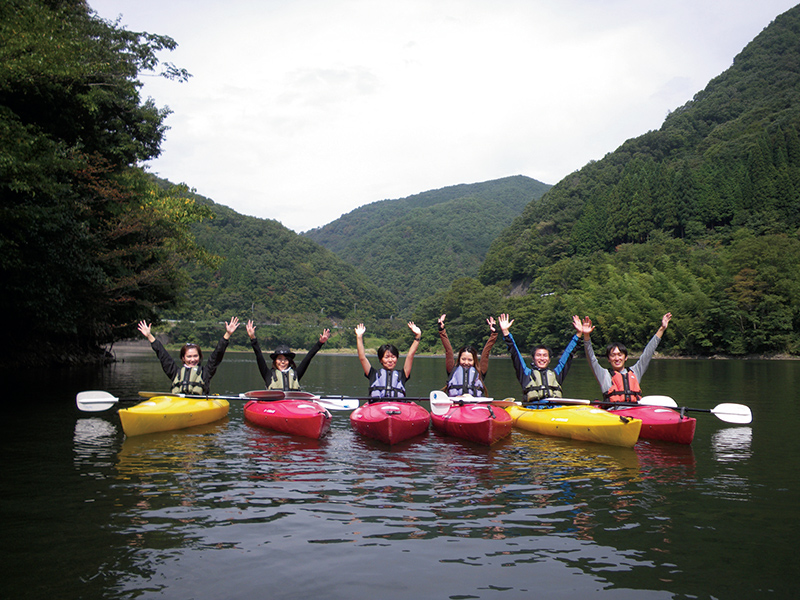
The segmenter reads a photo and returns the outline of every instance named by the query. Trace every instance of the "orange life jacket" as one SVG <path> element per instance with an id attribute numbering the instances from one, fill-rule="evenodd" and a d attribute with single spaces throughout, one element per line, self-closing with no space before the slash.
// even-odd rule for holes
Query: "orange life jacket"
<path id="1" fill-rule="evenodd" d="M 642 395 L 638 381 L 635 375 L 632 371 L 628 370 L 624 374 L 620 372 L 611 370 L 612 381 L 612 385 L 604 394 L 604 398 L 610 402 L 631 402 L 636 403 L 641 399 Z"/>

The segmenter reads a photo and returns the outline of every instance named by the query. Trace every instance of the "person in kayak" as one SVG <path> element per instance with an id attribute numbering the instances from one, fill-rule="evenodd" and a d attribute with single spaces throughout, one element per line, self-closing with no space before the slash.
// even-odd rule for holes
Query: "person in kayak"
<path id="1" fill-rule="evenodd" d="M 255 334 L 255 326 L 252 320 L 248 320 L 246 327 L 261 375 L 268 390 L 300 390 L 299 382 L 307 369 L 312 359 L 330 337 L 330 329 L 324 329 L 316 343 L 306 355 L 298 367 L 294 361 L 296 354 L 286 345 L 280 344 L 270 356 L 272 363 L 272 369 L 268 366 Z"/>
<path id="2" fill-rule="evenodd" d="M 378 348 L 378 358 L 382 368 L 377 370 L 373 368 L 366 356 L 364 347 L 363 336 L 366 330 L 365 325 L 361 323 L 355 327 L 358 355 L 366 377 L 370 380 L 369 395 L 374 398 L 401 398 L 406 396 L 405 383 L 409 380 L 414 356 L 421 338 L 421 329 L 409 320 L 408 325 L 415 337 L 409 349 L 401 371 L 395 370 L 399 355 L 397 348 L 391 344 L 384 344 Z"/>
<path id="3" fill-rule="evenodd" d="M 160 361 L 163 370 L 172 382 L 170 393 L 176 394 L 209 395 L 210 381 L 222 361 L 231 336 L 239 326 L 238 317 L 232 317 L 231 321 L 225 323 L 226 331 L 215 348 L 206 364 L 201 366 L 202 356 L 202 351 L 198 345 L 193 343 L 185 343 L 180 350 L 181 367 L 176 363 L 160 342 L 151 334 L 151 325 L 142 320 L 138 325 L 138 329 L 143 336 L 147 338 Z"/>
<path id="4" fill-rule="evenodd" d="M 627 347 L 619 342 L 612 342 L 606 346 L 606 356 L 611 365 L 611 369 L 607 370 L 601 367 L 594 353 L 591 343 L 590 335 L 594 328 L 589 317 L 584 317 L 580 330 L 583 334 L 585 353 L 603 393 L 604 399 L 610 402 L 628 402 L 637 403 L 642 397 L 640 382 L 668 326 L 672 316 L 669 312 L 663 315 L 660 326 L 643 351 L 638 361 L 629 369 L 624 366 L 628 355 Z"/>
<path id="5" fill-rule="evenodd" d="M 487 374 L 490 352 L 496 341 L 497 335 L 495 328 L 495 321 L 492 316 L 487 319 L 490 329 L 490 335 L 481 353 L 479 362 L 476 349 L 472 346 L 465 346 L 459 349 L 455 361 L 452 348 L 445 327 L 446 314 L 442 314 L 438 320 L 439 336 L 445 351 L 446 363 L 446 369 L 448 380 L 445 390 L 449 396 L 454 397 L 468 394 L 477 397 L 483 397 L 487 396 L 484 380 Z"/>
<path id="6" fill-rule="evenodd" d="M 514 321 L 508 314 L 501 314 L 498 322 L 508 349 L 519 382 L 522 387 L 524 395 L 524 403 L 531 408 L 546 408 L 551 407 L 553 403 L 550 399 L 563 397 L 562 385 L 570 368 L 573 357 L 573 353 L 580 339 L 578 333 L 574 334 L 553 369 L 548 368 L 551 361 L 551 353 L 549 347 L 542 345 L 535 346 L 531 351 L 532 359 L 531 367 L 527 366 L 523 357 L 517 346 L 510 329 Z M 578 327 L 581 323 L 578 316 L 573 316 L 573 324 L 577 332 L 582 331 Z"/>

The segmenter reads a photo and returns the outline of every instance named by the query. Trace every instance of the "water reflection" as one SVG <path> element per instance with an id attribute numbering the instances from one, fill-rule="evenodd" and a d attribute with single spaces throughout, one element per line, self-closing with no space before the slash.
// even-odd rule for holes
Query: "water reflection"
<path id="1" fill-rule="evenodd" d="M 752 431 L 752 427 L 733 427 L 719 430 L 712 437 L 712 447 L 715 460 L 721 463 L 726 463 L 742 461 L 751 458 Z"/>
<path id="2" fill-rule="evenodd" d="M 98 472 L 98 468 L 112 466 L 117 449 L 119 432 L 116 425 L 101 417 L 78 418 L 75 424 L 73 440 L 74 463 L 76 468 L 85 469 L 88 474 L 93 474 L 97 477 L 104 477 L 103 472 Z"/>
<path id="3" fill-rule="evenodd" d="M 331 432 L 321 440 L 297 438 L 245 424 L 240 406 L 232 405 L 228 420 L 194 429 L 123 439 L 115 417 L 69 420 L 64 438 L 71 452 L 41 454 L 70 457 L 74 504 L 92 499 L 91 521 L 98 531 L 84 546 L 99 549 L 83 579 L 109 582 L 102 592 L 84 597 L 136 598 L 174 597 L 251 599 L 268 593 L 277 598 L 348 598 L 379 594 L 385 599 L 414 597 L 493 598 L 501 595 L 581 596 L 603 594 L 613 598 L 711 597 L 730 598 L 756 590 L 747 568 L 728 568 L 731 547 L 744 547 L 770 523 L 753 518 L 752 500 L 784 516 L 796 507 L 795 482 L 780 480 L 790 490 L 764 498 L 772 479 L 754 466 L 751 427 L 713 429 L 713 420 L 700 421 L 693 446 L 643 442 L 630 449 L 544 437 L 517 430 L 490 449 L 433 432 L 391 448 L 352 433 L 346 414 L 335 414 Z M 251 362 L 231 362 L 216 382 L 218 391 L 238 391 L 261 384 Z M 131 391 L 89 382 L 83 388 L 109 388 L 118 396 L 134 395 L 136 389 L 162 389 L 163 375 L 154 364 L 152 382 L 143 382 L 140 369 Z M 22 489 L 33 470 L 19 455 L 10 465 L 14 486 Z M 783 452 L 797 443 L 778 434 L 760 435 L 759 456 L 769 443 Z M 41 471 L 42 489 L 59 479 L 64 468 Z M 773 559 L 763 559 L 758 572 L 783 575 Z M 24 454 L 29 455 L 52 440 L 55 426 Z M 491 372 L 517 385 L 512 373 L 504 375 L 500 360 Z M 654 365 L 651 384 L 669 394 Z M 692 374 L 674 378 L 680 384 L 700 378 Z M 570 384 L 581 381 L 581 365 L 577 365 Z M 667 367 L 685 370 L 688 363 L 675 361 Z M 716 571 L 721 574 L 712 582 L 699 584 Z M 586 369 L 587 386 L 597 384 Z M 774 510 L 779 500 L 792 508 Z M 702 362 L 702 369 L 726 367 Z M 359 368 L 353 357 L 340 360 Z M 316 386 L 327 390 L 327 379 Z M 708 405 L 722 400 L 709 396 Z M 129 367 L 119 366 L 116 377 Z"/>

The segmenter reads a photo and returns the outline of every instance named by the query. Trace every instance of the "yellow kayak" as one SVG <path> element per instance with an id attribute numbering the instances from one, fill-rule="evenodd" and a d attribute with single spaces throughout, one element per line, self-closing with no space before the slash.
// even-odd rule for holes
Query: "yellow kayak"
<path id="1" fill-rule="evenodd" d="M 128 436 L 132 436 L 164 431 L 176 430 L 209 423 L 224 418 L 229 412 L 229 401 L 220 399 L 198 399 L 167 396 L 156 396 L 127 409 L 119 409 L 119 413 L 124 433 Z"/>
<path id="2" fill-rule="evenodd" d="M 512 418 L 515 426 L 526 430 L 545 435 L 633 448 L 638 439 L 642 424 L 641 420 L 621 417 L 592 406 L 563 406 L 546 409 L 530 409 L 517 406 L 505 407 Z"/>

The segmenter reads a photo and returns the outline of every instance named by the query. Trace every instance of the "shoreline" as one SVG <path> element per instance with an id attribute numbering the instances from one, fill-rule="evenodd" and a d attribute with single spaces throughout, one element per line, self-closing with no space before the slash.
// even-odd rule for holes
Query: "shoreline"
<path id="1" fill-rule="evenodd" d="M 767 360 L 776 361 L 780 360 L 793 361 L 800 360 L 800 356 L 786 354 L 764 355 L 751 355 L 739 356 L 718 354 L 710 355 L 678 355 L 662 354 L 657 352 L 652 359 L 677 360 Z M 128 340 L 116 343 L 109 349 L 112 354 L 119 351 L 145 349 L 151 351 L 149 342 L 145 340 Z M 318 355 L 357 356 L 357 350 L 353 348 L 336 348 L 327 349 L 323 348 L 319 350 Z M 415 358 L 422 357 L 445 358 L 444 352 L 416 352 Z M 244 345 L 230 344 L 227 351 L 238 352 L 252 352 L 252 348 Z M 167 350 L 173 352 L 178 350 L 181 346 L 177 344 L 164 345 Z M 499 358 L 508 359 L 509 355 L 505 353 L 493 354 L 490 358 Z M 367 356 L 374 356 L 377 352 L 377 348 L 366 348 Z M 291 349 L 298 354 L 305 354 L 309 350 L 298 348 Z M 641 354 L 632 352 L 628 355 L 631 360 L 637 359 Z M 406 355 L 401 352 L 401 357 Z"/>

